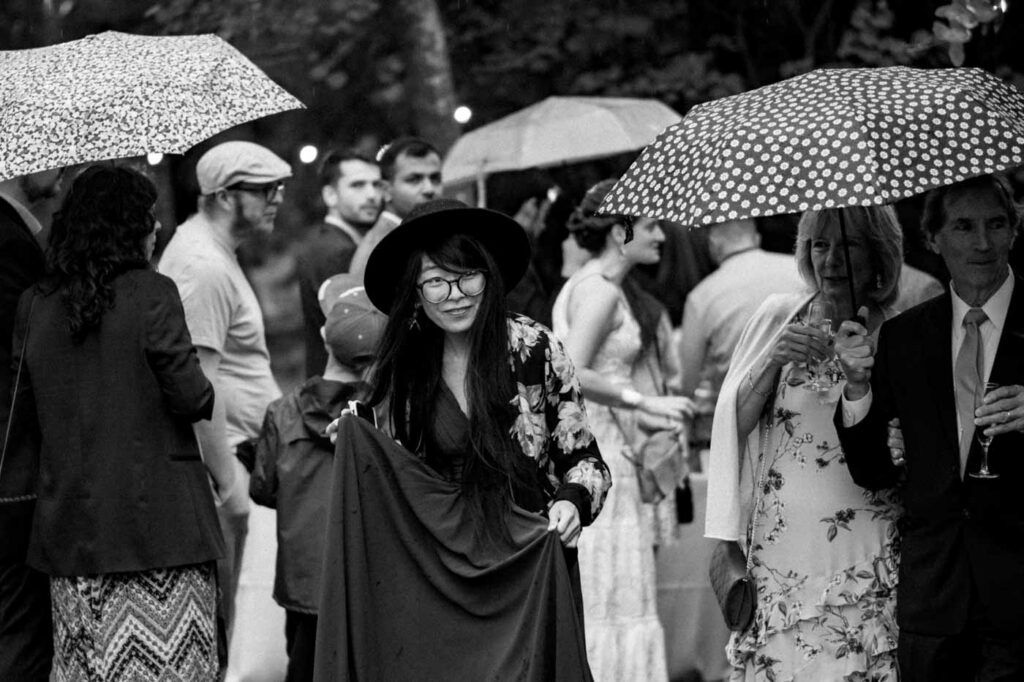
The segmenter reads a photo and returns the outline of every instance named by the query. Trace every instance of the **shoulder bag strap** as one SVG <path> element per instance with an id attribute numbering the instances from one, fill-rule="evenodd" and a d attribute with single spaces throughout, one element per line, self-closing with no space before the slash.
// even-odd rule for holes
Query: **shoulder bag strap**
<path id="1" fill-rule="evenodd" d="M 28 318 L 22 341 L 18 365 L 13 386 L 7 422 L 4 435 L 3 447 L 0 451 L 0 477 L 2 477 L 3 467 L 6 457 L 12 426 L 15 419 L 15 410 L 20 384 L 23 366 L 25 361 L 25 354 L 31 317 L 35 297 L 33 294 L 29 304 Z M 6 501 L 11 502 L 36 498 L 35 495 L 25 495 L 12 498 L 2 498 Z"/>
<path id="2" fill-rule="evenodd" d="M 753 547 L 758 510 L 762 497 L 768 468 L 768 442 L 772 409 L 778 388 L 780 369 L 773 381 L 769 397 L 766 401 L 759 424 L 761 431 L 759 465 L 752 495 L 753 500 L 747 532 L 746 573 L 750 572 L 753 562 Z"/>

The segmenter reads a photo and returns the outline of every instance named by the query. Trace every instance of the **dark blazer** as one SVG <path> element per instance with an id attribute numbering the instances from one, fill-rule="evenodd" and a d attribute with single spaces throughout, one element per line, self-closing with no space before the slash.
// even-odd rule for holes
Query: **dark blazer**
<path id="1" fill-rule="evenodd" d="M 835 420 L 851 474 L 857 483 L 871 490 L 892 486 L 901 480 L 906 517 L 901 522 L 902 547 L 897 605 L 899 626 L 907 631 L 927 635 L 950 635 L 962 631 L 967 624 L 972 588 L 993 627 L 1019 637 L 1024 631 L 1024 437 L 1019 433 L 996 436 L 990 449 L 990 467 L 1000 477 L 993 480 L 961 479 L 952 365 L 952 301 L 948 291 L 886 322 L 881 329 L 872 376 L 873 403 L 867 417 L 853 428 L 843 428 L 840 408 Z M 1024 280 L 1017 278 L 1008 314 L 989 379 L 1004 385 L 1024 383 Z M 886 443 L 888 419 L 899 416 L 905 443 L 906 469 L 892 465 Z M 977 471 L 981 450 L 975 439 L 966 471 Z"/>
<path id="2" fill-rule="evenodd" d="M 306 343 L 306 378 L 322 375 L 326 364 L 327 354 L 320 331 L 325 322 L 317 297 L 320 286 L 327 278 L 340 273 L 348 272 L 356 245 L 350 236 L 335 225 L 323 223 L 312 237 L 301 247 L 297 259 L 297 272 Z"/>
<path id="3" fill-rule="evenodd" d="M 60 292 L 48 293 L 42 285 L 26 291 L 20 300 L 14 339 L 16 356 L 19 352 L 21 335 L 28 334 L 24 374 L 14 412 L 37 426 L 40 444 L 38 494 L 27 563 L 50 576 L 75 576 L 186 565 L 217 559 L 224 549 L 210 486 L 191 423 L 212 415 L 213 387 L 203 374 L 189 335 L 178 291 L 172 280 L 148 269 L 134 269 L 114 279 L 115 304 L 80 344 L 72 341 Z"/>
<path id="4" fill-rule="evenodd" d="M 20 215 L 6 200 L 0 198 L 0 426 L 5 426 L 14 376 L 11 364 L 12 349 L 11 344 L 17 306 L 21 294 L 42 276 L 44 269 L 44 257 L 41 249 Z M 32 504 L 0 504 L 0 544 L 0 562 L 24 560 L 31 520 Z M 23 488 L 27 472 L 24 467 L 19 468 L 17 459 L 12 456 L 5 464 L 0 476 L 0 498 L 16 493 Z M 3 447 L 4 430 L 0 430 L 0 448 Z"/>

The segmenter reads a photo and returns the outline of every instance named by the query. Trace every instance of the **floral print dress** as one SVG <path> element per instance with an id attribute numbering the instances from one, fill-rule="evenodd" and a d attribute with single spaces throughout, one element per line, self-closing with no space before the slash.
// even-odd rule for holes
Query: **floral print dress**
<path id="1" fill-rule="evenodd" d="M 898 557 L 897 520 L 900 510 L 893 491 L 869 492 L 852 482 L 832 419 L 846 381 L 834 362 L 826 364 L 824 376 L 836 385 L 819 391 L 807 390 L 814 373 L 792 363 L 782 369 L 764 436 L 766 458 L 760 461 L 754 475 L 763 481 L 754 517 L 752 573 L 756 581 L 758 597 L 755 621 L 745 632 L 733 634 L 726 652 L 733 667 L 731 680 L 782 682 L 790 680 L 818 681 L 897 681 L 895 603 Z"/>

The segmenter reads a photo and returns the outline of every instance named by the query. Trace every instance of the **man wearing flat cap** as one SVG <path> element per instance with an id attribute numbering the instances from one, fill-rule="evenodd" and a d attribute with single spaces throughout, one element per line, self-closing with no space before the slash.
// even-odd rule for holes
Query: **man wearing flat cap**
<path id="1" fill-rule="evenodd" d="M 261 232 L 270 232 L 283 196 L 284 180 L 292 175 L 290 166 L 267 148 L 245 141 L 230 141 L 211 148 L 197 161 L 196 174 L 200 191 L 197 213 L 179 226 L 160 259 L 159 271 L 175 280 L 182 299 L 186 318 L 204 372 L 214 385 L 216 397 L 212 419 L 195 425 L 203 456 L 215 484 L 219 516 L 227 547 L 226 556 L 218 562 L 223 614 L 228 642 L 233 621 L 235 592 L 248 525 L 248 474 L 234 455 L 236 445 L 258 434 L 267 405 L 282 394 L 271 372 L 261 307 L 236 257 L 237 248 Z"/>

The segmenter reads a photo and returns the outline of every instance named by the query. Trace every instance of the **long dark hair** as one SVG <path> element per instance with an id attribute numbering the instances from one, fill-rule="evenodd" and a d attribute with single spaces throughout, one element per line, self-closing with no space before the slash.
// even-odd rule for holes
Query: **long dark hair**
<path id="1" fill-rule="evenodd" d="M 630 271 L 623 280 L 622 285 L 623 292 L 629 307 L 640 328 L 641 334 L 641 345 L 644 352 L 652 348 L 657 344 L 657 333 L 661 318 L 666 310 L 665 306 L 653 295 L 644 289 L 635 275 Z"/>
<path id="2" fill-rule="evenodd" d="M 96 165 L 86 169 L 76 177 L 59 211 L 55 214 L 49 241 L 47 264 L 47 283 L 51 291 L 60 290 L 68 315 L 69 330 L 75 342 L 80 342 L 90 330 L 98 326 L 104 313 L 114 306 L 113 279 L 124 270 L 148 267 L 144 243 L 156 224 L 151 212 L 157 196 L 155 186 L 140 173 L 123 167 Z"/>
<path id="3" fill-rule="evenodd" d="M 492 545 L 511 541 L 506 523 L 514 490 L 536 485 L 536 473 L 509 434 L 517 413 L 510 400 L 517 393 L 508 354 L 508 316 L 501 273 L 493 257 L 477 239 L 464 234 L 455 234 L 412 254 L 406 264 L 379 348 L 378 359 L 370 382 L 374 389 L 368 401 L 375 406 L 386 400 L 396 438 L 412 451 L 421 451 L 434 417 L 440 383 L 443 358 L 444 332 L 426 318 L 419 308 L 416 284 L 424 254 L 440 267 L 456 272 L 477 269 L 487 272 L 487 282 L 473 327 L 469 333 L 469 356 L 466 380 L 467 399 L 472 407 L 470 418 L 471 449 L 463 471 L 462 489 L 472 514 L 477 538 Z M 414 317 L 418 324 L 409 326 Z"/>

